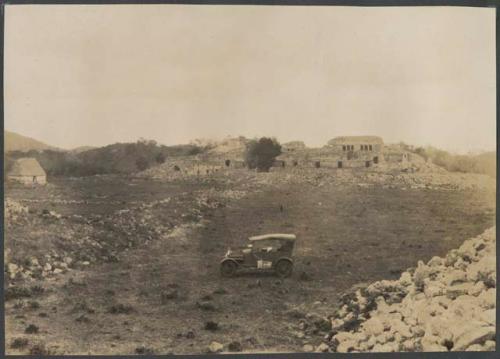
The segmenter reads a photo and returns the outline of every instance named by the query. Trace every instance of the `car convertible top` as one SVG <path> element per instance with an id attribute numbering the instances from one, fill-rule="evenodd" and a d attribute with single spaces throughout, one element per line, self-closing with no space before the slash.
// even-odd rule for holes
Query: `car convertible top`
<path id="1" fill-rule="evenodd" d="M 281 239 L 293 241 L 296 239 L 296 235 L 292 234 L 281 234 L 278 233 L 274 234 L 268 234 L 256 236 L 249 237 L 248 239 L 251 241 L 257 241 L 269 239 Z"/>

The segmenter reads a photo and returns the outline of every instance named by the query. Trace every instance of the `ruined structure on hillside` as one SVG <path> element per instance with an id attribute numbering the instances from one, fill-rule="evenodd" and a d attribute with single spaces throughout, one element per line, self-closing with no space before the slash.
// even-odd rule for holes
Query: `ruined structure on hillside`
<path id="1" fill-rule="evenodd" d="M 327 146 L 337 157 L 337 168 L 350 167 L 369 167 L 382 161 L 384 144 L 382 138 L 375 136 L 344 136 L 342 137 L 336 137 L 328 142 Z"/>
<path id="2" fill-rule="evenodd" d="M 329 169 L 362 169 L 377 168 L 381 170 L 392 169 L 408 170 L 412 165 L 418 162 L 426 162 L 420 156 L 408 150 L 407 145 L 397 144 L 384 144 L 382 138 L 375 136 L 343 136 L 331 139 L 325 146 L 317 148 L 309 148 L 301 141 L 293 141 L 282 144 L 282 152 L 275 160 L 272 166 L 272 171 L 278 171 L 295 168 L 312 169 L 324 168 Z M 227 138 L 222 141 L 210 144 L 207 151 L 192 156 L 168 158 L 162 166 L 165 171 L 176 172 L 177 175 L 195 176 L 209 175 L 220 172 L 246 168 L 245 155 L 246 147 L 249 141 L 243 137 Z"/>
<path id="3" fill-rule="evenodd" d="M 375 136 L 343 136 L 334 138 L 321 148 L 307 148 L 302 142 L 296 141 L 287 143 L 282 146 L 282 154 L 277 157 L 274 168 L 277 169 L 287 167 L 330 168 L 363 168 L 391 166 L 404 167 L 410 165 L 410 162 L 423 160 L 418 155 L 409 152 L 408 149 L 400 145 L 385 145 L 381 137 Z"/>
<path id="4" fill-rule="evenodd" d="M 282 153 L 291 153 L 299 151 L 306 149 L 304 142 L 300 141 L 292 141 L 282 144 Z"/>

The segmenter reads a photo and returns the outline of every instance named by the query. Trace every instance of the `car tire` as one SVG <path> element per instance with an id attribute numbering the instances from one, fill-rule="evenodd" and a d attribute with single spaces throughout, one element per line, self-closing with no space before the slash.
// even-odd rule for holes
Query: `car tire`
<path id="1" fill-rule="evenodd" d="M 231 277 L 235 275 L 237 268 L 237 264 L 234 262 L 230 260 L 228 260 L 221 263 L 220 272 L 221 270 L 221 275 L 225 277 Z"/>
<path id="2" fill-rule="evenodd" d="M 291 261 L 287 260 L 279 260 L 275 267 L 275 270 L 278 276 L 283 277 L 288 277 L 292 274 L 293 268 L 293 264 Z"/>

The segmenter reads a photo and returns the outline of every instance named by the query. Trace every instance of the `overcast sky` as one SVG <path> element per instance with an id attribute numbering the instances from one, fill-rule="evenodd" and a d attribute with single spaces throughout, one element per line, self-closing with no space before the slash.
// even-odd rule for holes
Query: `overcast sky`
<path id="1" fill-rule="evenodd" d="M 437 7 L 397 8 L 244 6 L 123 5 L 79 6 L 26 6 L 7 5 L 5 20 L 5 128 L 63 148 L 134 141 L 141 137 L 167 144 L 186 143 L 193 139 L 243 135 L 248 137 L 271 135 L 282 141 L 301 140 L 312 146 L 324 145 L 332 137 L 346 135 L 381 135 L 387 143 L 403 141 L 418 145 L 432 145 L 453 151 L 492 150 L 496 148 L 495 29 L 495 9 Z"/>

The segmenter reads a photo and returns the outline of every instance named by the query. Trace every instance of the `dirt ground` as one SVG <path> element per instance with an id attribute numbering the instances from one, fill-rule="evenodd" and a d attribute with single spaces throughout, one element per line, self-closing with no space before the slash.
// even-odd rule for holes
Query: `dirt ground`
<path id="1" fill-rule="evenodd" d="M 225 186 L 211 181 L 165 183 L 145 180 L 96 177 L 76 180 L 55 180 L 52 186 L 34 191 L 17 187 L 7 188 L 7 196 L 38 212 L 47 207 L 65 216 L 77 215 L 87 218 L 98 214 L 105 217 L 117 211 L 169 197 L 173 204 L 149 208 L 148 215 L 159 221 L 172 222 L 169 234 L 161 234 L 154 240 L 143 241 L 120 252 L 117 261 L 98 261 L 86 267 L 76 267 L 65 273 L 30 283 L 43 286 L 46 290 L 29 299 L 6 301 L 6 341 L 8 354 L 32 352 L 37 343 L 51 353 L 63 354 L 190 354 L 205 353 L 210 343 L 216 341 L 225 345 L 237 340 L 245 352 L 301 352 L 303 345 L 320 343 L 324 333 L 305 337 L 298 334 L 296 312 L 330 315 L 340 294 L 358 283 L 395 278 L 405 269 L 459 246 L 463 238 L 473 237 L 495 223 L 495 193 L 472 191 L 450 191 L 326 185 L 321 187 L 301 185 L 269 186 L 218 206 L 202 206 L 195 221 L 183 215 L 190 211 L 197 192 Z M 229 279 L 219 276 L 219 261 L 229 246 L 244 245 L 246 237 L 267 232 L 295 233 L 298 237 L 295 253 L 296 262 L 292 277 L 282 280 L 267 274 L 245 274 Z M 35 228 L 19 226 L 6 230 L 6 247 L 10 241 L 21 247 L 22 237 Z M 28 345 L 13 349 L 8 345 L 17 338 L 28 338 Z M 31 324 L 38 327 L 38 333 L 28 334 L 24 331 Z M 204 329 L 208 321 L 219 323 L 216 330 Z M 42 252 L 43 244 L 36 249 Z"/>

